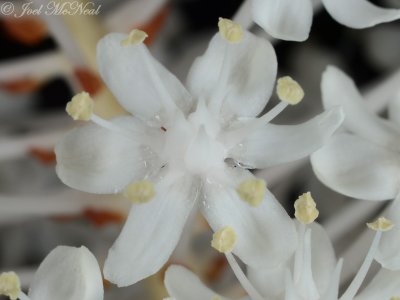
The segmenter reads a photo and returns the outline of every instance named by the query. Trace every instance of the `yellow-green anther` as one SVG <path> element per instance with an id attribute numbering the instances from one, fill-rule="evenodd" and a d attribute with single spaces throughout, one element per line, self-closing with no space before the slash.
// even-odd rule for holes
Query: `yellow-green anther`
<path id="1" fill-rule="evenodd" d="M 94 106 L 94 102 L 90 96 L 87 92 L 81 92 L 73 97 L 70 102 L 67 103 L 66 108 L 67 113 L 75 120 L 79 120 L 86 121 L 90 120 L 91 117 L 93 112 Z"/>
<path id="2" fill-rule="evenodd" d="M 125 39 L 121 41 L 121 45 L 124 46 L 133 45 L 137 45 L 143 43 L 144 40 L 148 37 L 147 33 L 138 29 L 133 29 Z"/>
<path id="3" fill-rule="evenodd" d="M 302 88 L 299 84 L 299 83 L 294 80 L 289 76 L 285 76 L 278 79 L 277 84 L 277 94 L 280 100 L 288 103 L 292 105 L 295 105 L 299 103 L 304 97 L 304 92 Z"/>
<path id="4" fill-rule="evenodd" d="M 294 204 L 295 212 L 295 216 L 298 221 L 304 224 L 309 224 L 313 222 L 318 217 L 319 213 L 318 209 L 316 208 L 316 204 L 313 198 L 312 197 L 310 192 L 307 192 L 298 197 Z"/>
<path id="5" fill-rule="evenodd" d="M 213 234 L 213 238 L 211 244 L 211 246 L 221 253 L 227 253 L 232 251 L 235 245 L 237 240 L 237 236 L 236 233 L 232 227 L 228 226 L 226 226 L 217 231 Z"/>
<path id="6" fill-rule="evenodd" d="M 152 182 L 145 180 L 141 181 L 135 182 L 126 187 L 123 193 L 124 197 L 125 197 L 134 203 L 145 203 L 151 200 L 155 195 L 156 194 L 154 185 Z"/>
<path id="7" fill-rule="evenodd" d="M 241 41 L 243 39 L 244 33 L 242 28 L 241 25 L 228 19 L 223 18 L 219 18 L 218 26 L 220 35 L 227 41 L 233 43 L 237 43 Z"/>
<path id="8" fill-rule="evenodd" d="M 261 203 L 265 197 L 266 191 L 266 184 L 264 180 L 255 178 L 250 178 L 245 180 L 238 186 L 236 190 L 239 195 L 241 199 L 247 202 L 251 205 L 253 206 L 257 206 L 261 204 Z"/>
<path id="9" fill-rule="evenodd" d="M 379 217 L 378 219 L 371 223 L 367 223 L 367 226 L 371 229 L 377 231 L 382 231 L 382 232 L 391 230 L 394 226 L 394 223 L 390 220 L 389 220 L 384 217 Z"/>

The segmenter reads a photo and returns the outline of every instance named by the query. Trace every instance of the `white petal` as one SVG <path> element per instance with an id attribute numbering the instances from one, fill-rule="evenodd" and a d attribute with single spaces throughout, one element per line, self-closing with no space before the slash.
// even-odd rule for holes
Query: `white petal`
<path id="1" fill-rule="evenodd" d="M 395 126 L 399 126 L 400 124 L 400 93 L 398 93 L 389 101 L 388 106 L 388 113 L 390 121 L 394 122 L 397 125 Z"/>
<path id="2" fill-rule="evenodd" d="M 340 278 L 341 272 L 343 265 L 343 259 L 339 259 L 339 260 L 336 265 L 335 269 L 332 274 L 332 279 L 331 277 L 330 283 L 327 289 L 323 295 L 322 293 L 321 299 L 328 300 L 337 300 L 338 298 L 339 289 L 340 285 Z"/>
<path id="3" fill-rule="evenodd" d="M 249 117 L 258 115 L 265 106 L 273 91 L 277 68 L 277 61 L 274 49 L 270 43 L 264 39 L 255 36 L 245 30 L 243 40 L 238 43 L 231 44 L 226 41 L 217 33 L 212 39 L 205 54 L 195 60 L 190 70 L 187 81 L 188 87 L 193 96 L 199 99 L 204 99 L 211 107 L 214 111 L 219 112 L 220 104 L 222 100 L 222 118 L 227 119 L 233 116 L 238 116 Z"/>
<path id="4" fill-rule="evenodd" d="M 191 97 L 177 78 L 162 66 L 158 61 L 153 58 L 144 44 L 123 46 L 120 42 L 128 36 L 124 34 L 113 33 L 106 36 L 98 42 L 97 51 L 97 60 L 101 76 L 114 95 L 125 109 L 139 118 L 156 121 L 156 118 L 163 118 L 174 109 L 176 104 L 182 111 L 187 112 L 191 106 Z"/>
<path id="5" fill-rule="evenodd" d="M 275 268 L 257 268 L 247 267 L 247 274 L 249 279 L 256 289 L 267 299 L 280 299 L 284 292 L 285 286 L 281 283 L 285 282 L 285 276 L 287 269 L 289 266 L 288 262 L 281 265 Z"/>
<path id="6" fill-rule="evenodd" d="M 67 185 L 71 187 L 82 191 L 94 193 L 116 193 L 123 189 L 125 186 L 135 180 L 141 179 L 151 170 L 151 166 L 157 165 L 157 158 L 152 152 L 140 147 L 138 143 L 143 139 L 143 135 L 150 133 L 141 126 L 138 121 L 130 117 L 122 117 L 113 120 L 113 123 L 133 133 L 131 139 L 119 133 L 98 126 L 94 124 L 89 124 L 73 130 L 65 135 L 58 143 L 55 148 L 57 163 L 56 171 L 60 179 Z"/>
<path id="7" fill-rule="evenodd" d="M 384 233 L 382 236 L 378 250 L 375 259 L 385 268 L 393 270 L 400 270 L 400 238 L 399 240 L 400 232 L 400 196 L 398 195 L 396 199 L 390 206 L 385 217 L 386 217 L 393 222 L 395 226 L 389 231 Z"/>
<path id="8" fill-rule="evenodd" d="M 366 0 L 322 0 L 328 13 L 338 22 L 346 26 L 359 29 L 371 27 L 381 23 L 389 22 L 400 18 L 400 9 L 387 9 L 376 6 Z"/>
<path id="9" fill-rule="evenodd" d="M 33 300 L 74 300 L 78 299 L 83 300 L 103 300 L 103 283 L 100 269 L 96 259 L 90 251 L 84 247 L 77 248 L 64 246 L 59 246 L 50 252 L 50 253 L 41 264 L 33 279 L 28 296 Z"/>
<path id="10" fill-rule="evenodd" d="M 304 300 L 298 295 L 297 291 L 297 287 L 295 287 L 291 273 L 288 269 L 286 272 L 285 279 L 285 300 Z"/>
<path id="11" fill-rule="evenodd" d="M 400 131 L 391 124 L 380 118 L 368 110 L 363 99 L 354 83 L 352 79 L 343 72 L 335 67 L 331 66 L 326 69 L 323 75 L 321 85 L 323 102 L 326 109 L 339 105 L 342 106 L 346 117 L 343 123 L 346 128 L 365 138 L 373 141 L 379 144 L 396 150 L 400 150 Z"/>
<path id="12" fill-rule="evenodd" d="M 397 194 L 400 181 L 400 163 L 398 158 L 398 154 L 363 139 L 355 135 L 342 133 L 335 136 L 323 147 L 311 156 L 311 162 L 316 176 L 326 185 L 336 191 L 348 196 L 368 200 L 380 200 L 393 199 Z"/>
<path id="13" fill-rule="evenodd" d="M 312 4 L 310 0 L 253 0 L 252 11 L 254 21 L 273 37 L 280 39 L 294 41 L 303 41 L 308 38 L 312 22 L 313 14 Z"/>
<path id="14" fill-rule="evenodd" d="M 233 158 L 244 165 L 256 168 L 264 168 L 279 164 L 294 161 L 306 157 L 324 145 L 334 132 L 340 125 L 343 119 L 343 114 L 341 108 L 334 108 L 323 113 L 304 123 L 297 125 L 279 125 L 269 124 L 257 129 L 249 136 L 229 152 L 228 156 Z"/>
<path id="15" fill-rule="evenodd" d="M 177 300 L 212 300 L 217 294 L 205 286 L 200 280 L 197 276 L 187 269 L 181 266 L 176 265 L 172 265 L 166 271 L 164 280 L 165 286 L 170 296 Z M 229 299 L 224 297 L 218 296 L 223 300 L 227 300 Z"/>
<path id="16" fill-rule="evenodd" d="M 307 227 L 311 228 L 311 243 L 312 265 L 312 274 L 317 288 L 320 295 L 324 294 L 328 287 L 332 278 L 336 265 L 336 258 L 333 246 L 330 239 L 325 230 L 320 224 L 314 222 Z M 297 224 L 301 226 L 298 222 Z"/>
<path id="17" fill-rule="evenodd" d="M 269 268 L 276 267 L 288 259 L 293 253 L 297 244 L 297 235 L 294 223 L 280 204 L 271 193 L 267 190 L 265 198 L 259 206 L 255 207 L 240 199 L 234 188 L 242 181 L 252 176 L 250 172 L 237 169 L 230 170 L 227 178 L 233 186 L 207 181 L 204 186 L 204 193 L 205 199 L 202 211 L 213 230 L 216 231 L 226 226 L 231 226 L 237 234 L 237 242 L 233 251 L 244 263 L 254 267 L 260 267 Z"/>
<path id="18" fill-rule="evenodd" d="M 364 300 L 391 299 L 391 297 L 398 296 L 400 295 L 400 271 L 393 271 L 387 270 L 382 268 L 373 279 L 367 286 L 358 296 L 353 299 L 358 300 Z"/>
<path id="19" fill-rule="evenodd" d="M 169 258 L 179 239 L 186 220 L 193 206 L 196 195 L 196 185 L 191 177 L 168 173 L 156 186 L 156 196 L 147 203 L 133 206 L 129 214 L 128 218 L 120 235 L 110 250 L 105 264 L 104 271 L 105 278 L 121 287 L 130 285 L 151 275 L 158 271 Z"/>

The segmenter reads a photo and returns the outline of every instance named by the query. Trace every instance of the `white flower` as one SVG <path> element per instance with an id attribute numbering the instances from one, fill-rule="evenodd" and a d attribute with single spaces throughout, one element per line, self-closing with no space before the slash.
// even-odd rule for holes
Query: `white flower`
<path id="1" fill-rule="evenodd" d="M 325 109 L 341 104 L 346 115 L 343 126 L 346 131 L 337 134 L 323 147 L 312 155 L 311 160 L 315 174 L 324 184 L 336 191 L 348 196 L 361 199 L 378 201 L 397 198 L 388 211 L 387 217 L 395 223 L 400 225 L 400 198 L 399 194 L 400 180 L 400 131 L 398 127 L 398 97 L 389 106 L 389 114 L 390 120 L 386 120 L 377 116 L 368 110 L 363 99 L 351 78 L 335 67 L 328 67 L 322 78 L 322 96 Z M 385 268 L 400 270 L 400 228 L 396 227 L 383 237 L 380 250 L 377 259 Z"/>
<path id="2" fill-rule="evenodd" d="M 248 268 L 248 275 L 250 281 L 261 296 L 257 298 L 252 296 L 252 300 L 339 300 L 339 283 L 343 260 L 336 261 L 333 247 L 323 227 L 315 223 L 305 226 L 297 222 L 298 233 L 300 237 L 295 255 L 285 263 L 276 268 L 267 269 L 253 268 Z M 388 299 L 400 295 L 400 271 L 395 272 L 382 268 L 373 279 L 359 294 L 355 296 L 362 283 L 373 260 L 373 256 L 376 251 L 382 232 L 378 231 L 365 260 L 359 271 L 346 291 L 341 295 L 340 300 L 365 300 Z M 165 277 L 165 285 L 170 296 L 177 300 L 192 300 L 217 299 L 230 300 L 208 289 L 192 272 L 181 266 L 173 265 L 168 268 Z"/>
<path id="3" fill-rule="evenodd" d="M 59 246 L 50 252 L 41 264 L 34 276 L 28 295 L 24 294 L 21 290 L 19 280 L 16 274 L 11 272 L 0 274 L 0 295 L 7 295 L 13 300 L 17 299 L 24 300 L 102 300 L 104 295 L 102 278 L 100 269 L 96 259 L 90 251 L 84 247 L 77 248 L 64 246 Z"/>
<path id="4" fill-rule="evenodd" d="M 297 41 L 303 41 L 308 38 L 312 22 L 313 15 L 312 0 L 247 0 L 251 2 L 251 8 L 254 21 L 272 36 L 279 39 Z M 348 27 L 358 29 L 370 27 L 382 23 L 400 19 L 400 9 L 387 9 L 376 6 L 366 0 L 322 0 L 323 4 L 330 15 L 338 22 Z"/>
<path id="5" fill-rule="evenodd" d="M 320 147 L 342 122 L 342 112 L 336 108 L 324 113 L 305 123 L 295 126 L 280 126 L 267 123 L 289 104 L 283 102 L 260 118 L 255 118 L 264 108 L 273 90 L 277 66 L 275 53 L 270 43 L 247 32 L 240 32 L 240 26 L 222 18 L 220 22 L 221 33 L 213 37 L 205 54 L 195 60 L 187 79 L 188 92 L 178 80 L 153 58 L 140 40 L 144 35 L 134 31 L 128 36 L 123 34 L 109 34 L 98 43 L 97 56 L 101 75 L 122 106 L 135 117 L 127 116 L 105 121 L 94 115 L 90 118 L 95 124 L 86 125 L 71 132 L 56 146 L 57 172 L 62 181 L 73 188 L 94 193 L 123 193 L 133 201 L 142 204 L 133 206 L 121 234 L 109 252 L 104 268 L 105 278 L 121 286 L 130 285 L 158 271 L 167 260 L 176 246 L 187 218 L 192 208 L 198 206 L 214 231 L 229 225 L 237 233 L 237 242 L 232 251 L 249 265 L 262 264 L 266 266 L 275 265 L 293 254 L 296 235 L 294 227 L 283 208 L 263 184 L 240 185 L 247 180 L 254 180 L 253 175 L 245 168 L 263 168 L 305 157 Z M 77 97 L 76 106 L 68 109 L 74 112 L 88 112 L 80 107 L 83 98 Z M 243 194 L 250 203 L 244 202 L 238 194 Z"/>

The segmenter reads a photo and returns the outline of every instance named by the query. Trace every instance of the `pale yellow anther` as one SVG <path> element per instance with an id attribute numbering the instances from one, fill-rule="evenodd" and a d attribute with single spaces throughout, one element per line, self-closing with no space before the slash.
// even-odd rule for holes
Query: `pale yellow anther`
<path id="1" fill-rule="evenodd" d="M 277 84 L 277 94 L 280 100 L 288 103 L 292 105 L 295 105 L 299 103 L 304 97 L 304 92 L 302 88 L 299 84 L 299 83 L 294 80 L 289 76 L 285 76 L 278 79 Z"/>
<path id="2" fill-rule="evenodd" d="M 255 178 L 250 178 L 246 180 L 245 180 L 238 186 L 236 190 L 239 195 L 241 199 L 247 202 L 252 206 L 256 206 L 260 205 L 264 198 L 266 193 L 266 184 L 264 180 Z"/>
<path id="3" fill-rule="evenodd" d="M 81 92 L 73 97 L 70 102 L 67 103 L 66 108 L 67 113 L 75 120 L 88 121 L 91 117 L 93 112 L 94 106 L 94 102 L 90 96 L 87 92 Z"/>
<path id="4" fill-rule="evenodd" d="M 134 29 L 129 33 L 128 37 L 121 41 L 121 45 L 124 46 L 133 45 L 137 45 L 143 43 L 143 42 L 148 36 L 149 35 L 145 32 L 138 29 Z"/>
<path id="5" fill-rule="evenodd" d="M 141 181 L 135 182 L 126 187 L 123 193 L 124 197 L 125 197 L 134 203 L 145 203 L 149 201 L 154 197 L 156 193 L 154 185 L 152 182 L 145 180 Z"/>
<path id="6" fill-rule="evenodd" d="M 378 219 L 371 223 L 367 223 L 367 226 L 371 229 L 377 231 L 382 231 L 382 232 L 391 230 L 394 226 L 394 223 L 390 220 L 389 220 L 384 217 L 379 217 Z"/>
<path id="7" fill-rule="evenodd" d="M 214 295 L 211 300 L 222 300 L 220 296 L 216 295 Z"/>
<path id="8" fill-rule="evenodd" d="M 223 18 L 219 18 L 218 26 L 219 28 L 219 32 L 224 39 L 232 43 L 236 43 L 240 42 L 243 38 L 244 34 L 243 30 L 240 24 L 234 22 L 228 19 Z"/>
<path id="9" fill-rule="evenodd" d="M 400 297 L 396 296 L 394 296 L 389 299 L 391 300 L 400 300 Z"/>
<path id="10" fill-rule="evenodd" d="M 9 297 L 11 300 L 15 300 L 19 297 L 21 290 L 20 281 L 18 276 L 13 272 L 6 272 L 0 274 L 0 295 L 4 295 Z"/>
<path id="11" fill-rule="evenodd" d="M 294 204 L 295 212 L 295 216 L 298 221 L 304 224 L 309 224 L 313 222 L 318 217 L 319 213 L 319 212 L 316 207 L 316 203 L 312 197 L 310 192 L 307 192 L 298 197 Z"/>
<path id="12" fill-rule="evenodd" d="M 221 253 L 226 253 L 231 252 L 235 245 L 237 240 L 237 236 L 236 233 L 232 227 L 228 226 L 226 226 L 217 231 L 213 234 L 213 238 L 211 244 L 211 246 Z"/>

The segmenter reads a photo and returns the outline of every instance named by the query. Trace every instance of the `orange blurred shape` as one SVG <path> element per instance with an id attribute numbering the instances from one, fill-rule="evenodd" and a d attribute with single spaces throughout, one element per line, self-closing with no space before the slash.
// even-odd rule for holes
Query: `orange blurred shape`
<path id="1" fill-rule="evenodd" d="M 32 92 L 38 89 L 39 85 L 39 82 L 33 79 L 25 78 L 26 79 L 12 80 L 14 81 L 4 82 L 0 82 L 0 88 L 12 93 L 23 93 Z"/>
<path id="2" fill-rule="evenodd" d="M 31 156 L 40 162 L 45 165 L 53 165 L 56 161 L 56 157 L 53 149 L 49 150 L 50 149 L 45 149 L 37 147 L 31 147 L 28 152 Z"/>
<path id="3" fill-rule="evenodd" d="M 219 279 L 225 270 L 227 266 L 227 261 L 224 255 L 218 255 L 213 261 L 208 269 L 206 273 L 206 278 L 208 282 L 213 282 Z"/>
<path id="4" fill-rule="evenodd" d="M 3 18 L 3 24 L 4 28 L 9 37 L 16 41 L 28 46 L 34 46 L 38 44 L 45 39 L 48 35 L 48 33 L 46 25 L 40 18 L 30 17 L 12 18 Z"/>
<path id="5" fill-rule="evenodd" d="M 148 34 L 148 38 L 143 42 L 147 45 L 153 44 L 152 43 L 156 37 L 156 35 L 161 29 L 168 15 L 170 10 L 168 5 L 165 5 L 165 6 L 161 8 L 159 12 L 148 22 L 137 27 L 142 30 Z"/>
<path id="6" fill-rule="evenodd" d="M 121 213 L 113 212 L 105 210 L 94 209 L 90 208 L 86 208 L 83 212 L 83 217 L 96 226 L 101 227 L 110 224 L 118 223 L 117 224 L 123 223 L 125 221 L 125 217 Z"/>
<path id="7" fill-rule="evenodd" d="M 76 77 L 77 77 L 84 91 L 88 92 L 91 96 L 95 95 L 103 86 L 103 82 L 101 80 L 98 75 L 87 69 L 81 68 L 76 68 L 74 72 Z"/>

